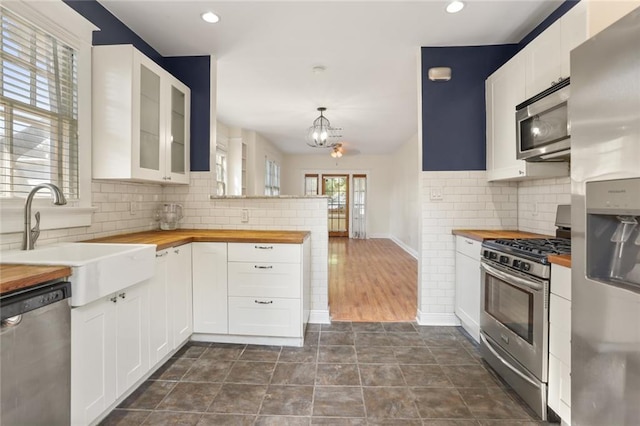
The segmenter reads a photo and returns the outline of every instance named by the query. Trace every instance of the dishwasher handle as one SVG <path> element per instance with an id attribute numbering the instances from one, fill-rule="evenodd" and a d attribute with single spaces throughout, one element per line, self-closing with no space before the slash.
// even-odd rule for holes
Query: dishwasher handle
<path id="1" fill-rule="evenodd" d="M 56 280 L 44 283 L 40 285 L 9 294 L 0 298 L 0 321 L 4 324 L 5 320 L 9 320 L 15 317 L 42 307 L 67 299 L 71 297 L 71 282 Z"/>

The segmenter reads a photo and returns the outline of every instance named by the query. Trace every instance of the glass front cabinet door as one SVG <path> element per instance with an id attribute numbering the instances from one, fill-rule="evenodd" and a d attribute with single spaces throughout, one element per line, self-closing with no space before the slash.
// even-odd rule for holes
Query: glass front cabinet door
<path id="1" fill-rule="evenodd" d="M 93 47 L 92 131 L 93 135 L 93 177 L 97 179 L 112 179 L 154 182 L 165 184 L 188 184 L 190 165 L 190 90 L 167 71 L 130 45 L 106 45 Z"/>

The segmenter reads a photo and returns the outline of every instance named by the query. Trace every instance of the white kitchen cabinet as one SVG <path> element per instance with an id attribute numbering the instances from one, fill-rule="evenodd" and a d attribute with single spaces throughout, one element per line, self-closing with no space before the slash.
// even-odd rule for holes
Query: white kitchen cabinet
<path id="1" fill-rule="evenodd" d="M 570 424 L 571 420 L 571 297 L 571 269 L 552 263 L 550 291 L 549 324 L 549 377 L 548 404 L 561 418 L 563 423 Z"/>
<path id="2" fill-rule="evenodd" d="M 302 245 L 292 244 L 228 243 L 228 254 L 229 333 L 241 335 L 290 337 L 302 338 L 308 317 L 303 314 L 303 298 L 305 282 L 304 269 L 305 250 L 308 246 L 308 242 Z"/>
<path id="3" fill-rule="evenodd" d="M 197 333 L 228 334 L 228 327 L 227 308 L 228 304 L 227 283 L 227 243 L 193 243 L 192 248 L 193 282 L 193 331 Z"/>
<path id="4" fill-rule="evenodd" d="M 455 274 L 455 312 L 465 330 L 478 342 L 480 329 L 481 283 L 480 258 L 481 258 L 481 243 L 462 236 L 456 236 L 456 243 Z"/>
<path id="5" fill-rule="evenodd" d="M 93 179 L 112 179 L 189 184 L 190 105 L 190 89 L 131 45 L 110 45 L 93 47 L 93 105 Z"/>
<path id="6" fill-rule="evenodd" d="M 562 17 L 560 21 L 561 35 L 560 43 L 561 57 L 561 70 L 560 74 L 562 78 L 566 78 L 571 75 L 570 68 L 570 51 L 588 39 L 587 29 L 587 1 L 582 1 L 577 4 Z"/>
<path id="7" fill-rule="evenodd" d="M 192 301 L 191 244 L 187 244 L 158 251 L 156 255 L 156 269 L 154 277 L 149 281 L 150 309 L 150 339 L 151 365 L 154 366 L 165 359 L 168 354 L 188 340 L 193 330 Z"/>
<path id="8" fill-rule="evenodd" d="M 167 280 L 169 284 L 169 303 L 171 307 L 171 330 L 172 348 L 174 349 L 178 347 L 188 340 L 191 335 L 193 330 L 192 287 L 192 245 L 188 244 L 177 247 L 170 248 L 169 264 L 167 275 Z"/>
<path id="9" fill-rule="evenodd" d="M 169 253 L 168 249 L 156 252 L 155 273 L 149 284 L 150 314 L 150 351 L 151 365 L 155 365 L 164 359 L 172 349 L 170 330 L 170 305 L 171 301 L 168 276 Z"/>
<path id="10" fill-rule="evenodd" d="M 128 288 L 84 306 L 72 309 L 71 390 L 71 421 L 73 425 L 86 425 L 93 421 L 107 409 L 125 392 L 149 371 L 149 306 L 147 282 L 144 282 Z"/>
<path id="11" fill-rule="evenodd" d="M 520 98 L 516 104 L 536 95 L 541 92 L 550 87 L 561 77 L 562 72 L 561 29 L 561 20 L 558 20 L 527 45 L 519 54 L 520 56 L 524 55 L 525 61 L 525 96 Z"/>
<path id="12" fill-rule="evenodd" d="M 569 171 L 567 163 L 533 163 L 517 159 L 517 143 L 515 113 L 515 106 L 525 98 L 525 56 L 517 55 L 486 79 L 486 129 L 487 135 L 486 164 L 488 181 L 513 180 L 560 176 L 567 176 Z"/>

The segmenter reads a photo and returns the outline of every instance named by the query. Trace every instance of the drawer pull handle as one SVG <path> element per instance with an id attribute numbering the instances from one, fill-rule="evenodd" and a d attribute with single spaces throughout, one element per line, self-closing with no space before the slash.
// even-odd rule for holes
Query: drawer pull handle
<path id="1" fill-rule="evenodd" d="M 270 250 L 274 248 L 274 246 L 265 246 L 255 245 L 254 247 L 257 249 L 266 250 Z"/>
<path id="2" fill-rule="evenodd" d="M 163 251 L 165 252 L 157 253 L 156 254 L 156 258 L 164 257 L 164 256 L 168 255 L 168 251 Z"/>
<path id="3" fill-rule="evenodd" d="M 271 269 L 274 267 L 270 265 L 268 266 L 254 265 L 254 268 L 257 269 Z"/>
<path id="4" fill-rule="evenodd" d="M 474 244 L 473 241 L 467 240 L 465 240 L 466 243 L 470 245 L 473 245 Z"/>
<path id="5" fill-rule="evenodd" d="M 264 301 L 254 300 L 254 303 L 258 304 L 262 304 L 264 305 L 269 304 L 273 304 L 273 303 L 272 299 L 271 301 Z"/>

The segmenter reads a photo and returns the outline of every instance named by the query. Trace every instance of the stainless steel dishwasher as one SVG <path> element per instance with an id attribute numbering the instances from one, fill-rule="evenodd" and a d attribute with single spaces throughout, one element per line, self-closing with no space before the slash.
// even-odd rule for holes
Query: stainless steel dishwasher
<path id="1" fill-rule="evenodd" d="M 0 426 L 49 425 L 70 425 L 70 305 L 71 283 L 57 280 L 16 292 L 0 297 Z"/>

